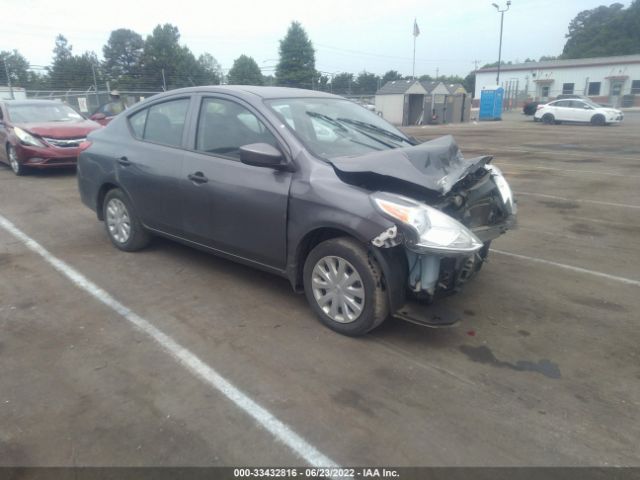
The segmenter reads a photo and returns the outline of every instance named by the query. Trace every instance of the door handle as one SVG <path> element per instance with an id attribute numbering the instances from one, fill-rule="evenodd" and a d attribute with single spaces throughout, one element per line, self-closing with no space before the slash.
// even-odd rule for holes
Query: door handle
<path id="1" fill-rule="evenodd" d="M 126 156 L 123 156 L 118 159 L 118 163 L 123 166 L 129 166 L 133 163 L 131 162 L 130 162 Z"/>
<path id="2" fill-rule="evenodd" d="M 201 172 L 199 171 L 188 175 L 188 179 L 195 183 L 199 184 L 208 183 L 208 178 Z"/>

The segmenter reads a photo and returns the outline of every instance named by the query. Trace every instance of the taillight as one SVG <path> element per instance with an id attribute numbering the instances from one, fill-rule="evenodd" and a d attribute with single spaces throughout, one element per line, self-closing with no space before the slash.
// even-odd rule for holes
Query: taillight
<path id="1" fill-rule="evenodd" d="M 84 141 L 79 144 L 79 151 L 81 152 L 89 148 L 92 144 L 92 142 L 87 140 Z"/>
<path id="2" fill-rule="evenodd" d="M 536 106 L 536 110 L 538 110 L 542 109 L 545 105 L 541 104 L 540 104 Z"/>

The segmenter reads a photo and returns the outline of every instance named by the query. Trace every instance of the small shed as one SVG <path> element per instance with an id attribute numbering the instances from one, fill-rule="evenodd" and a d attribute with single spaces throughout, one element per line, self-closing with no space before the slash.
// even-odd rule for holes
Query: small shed
<path id="1" fill-rule="evenodd" d="M 388 82 L 376 92 L 375 101 L 376 111 L 386 120 L 395 125 L 421 125 L 431 123 L 451 123 L 469 120 L 470 104 L 470 97 L 459 83 L 449 86 L 441 82 L 434 82 L 414 80 L 398 80 Z"/>

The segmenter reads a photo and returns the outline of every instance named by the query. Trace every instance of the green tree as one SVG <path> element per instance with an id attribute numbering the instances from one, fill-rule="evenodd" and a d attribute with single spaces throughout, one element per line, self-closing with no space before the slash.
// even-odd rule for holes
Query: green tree
<path id="1" fill-rule="evenodd" d="M 475 87 L 476 74 L 474 70 L 465 77 L 462 83 L 462 84 L 467 92 L 471 94 L 472 96 L 474 95 Z"/>
<path id="2" fill-rule="evenodd" d="M 46 81 L 48 89 L 59 90 L 77 89 L 86 90 L 94 85 L 93 74 L 94 70 L 99 63 L 97 56 L 94 52 L 86 52 L 81 55 L 74 55 L 72 51 L 72 47 L 64 36 L 60 34 L 56 37 L 54 51 L 54 56 L 52 64 L 48 69 Z"/>
<path id="3" fill-rule="evenodd" d="M 10 76 L 12 86 L 27 88 L 30 79 L 29 64 L 26 58 L 15 49 L 12 51 L 0 51 L 0 85 L 8 85 L 6 68 L 8 69 Z"/>
<path id="4" fill-rule="evenodd" d="M 402 74 L 394 70 L 389 70 L 382 76 L 381 83 L 383 85 L 390 81 L 393 81 L 402 80 L 403 78 Z"/>
<path id="5" fill-rule="evenodd" d="M 357 75 L 355 83 L 355 93 L 363 95 L 371 95 L 375 94 L 379 87 L 381 81 L 380 77 L 372 73 L 364 71 Z"/>
<path id="6" fill-rule="evenodd" d="M 580 12 L 569 24 L 567 39 L 561 58 L 580 58 L 635 54 L 640 53 L 640 0 L 634 0 L 626 10 L 623 4 L 617 3 Z"/>
<path id="7" fill-rule="evenodd" d="M 228 80 L 229 84 L 242 85 L 263 85 L 263 79 L 261 71 L 259 67 L 253 58 L 245 55 L 242 55 L 235 60 L 233 65 L 228 74 Z"/>
<path id="8" fill-rule="evenodd" d="M 331 82 L 331 89 L 332 93 L 337 94 L 351 94 L 353 89 L 353 85 L 354 75 L 351 73 L 344 72 L 334 76 Z"/>
<path id="9" fill-rule="evenodd" d="M 201 67 L 192 52 L 185 46 L 179 45 L 180 35 L 178 28 L 170 24 L 156 26 L 145 42 L 142 60 L 145 83 L 144 87 L 153 90 L 165 87 L 169 89 L 196 85 L 204 75 Z"/>
<path id="10" fill-rule="evenodd" d="M 294 87 L 311 89 L 315 86 L 317 74 L 315 68 L 315 51 L 312 44 L 305 31 L 299 22 L 292 22 L 285 37 L 280 42 L 279 52 L 280 56 L 276 69 L 276 78 L 279 85 Z"/>
<path id="11" fill-rule="evenodd" d="M 207 85 L 216 85 L 221 83 L 222 77 L 222 68 L 219 62 L 209 53 L 204 53 L 199 56 L 197 61 L 200 71 L 200 75 L 198 78 L 198 84 Z"/>
<path id="12" fill-rule="evenodd" d="M 141 72 L 141 62 L 144 49 L 144 41 L 141 35 L 131 30 L 122 28 L 112 31 L 107 44 L 103 46 L 103 54 L 104 58 L 103 69 L 106 74 L 115 86 L 119 88 L 136 88 L 140 82 Z"/>

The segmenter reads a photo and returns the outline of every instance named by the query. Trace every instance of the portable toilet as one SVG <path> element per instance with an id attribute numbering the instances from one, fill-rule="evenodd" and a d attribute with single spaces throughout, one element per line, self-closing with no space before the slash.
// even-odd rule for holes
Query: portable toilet
<path id="1" fill-rule="evenodd" d="M 492 120 L 501 120 L 502 116 L 504 89 L 500 87 L 493 90 L 484 89 L 481 93 L 479 115 L 479 120 L 483 121 Z"/>

